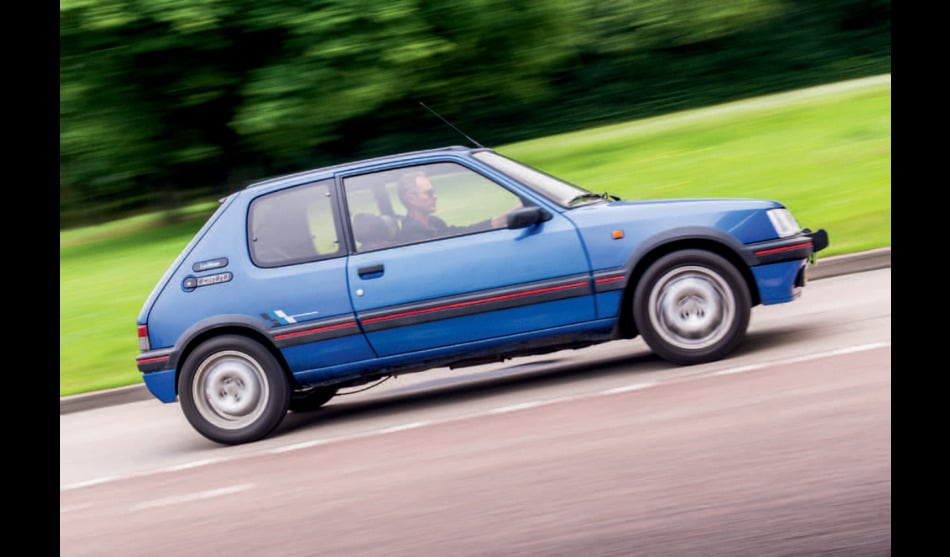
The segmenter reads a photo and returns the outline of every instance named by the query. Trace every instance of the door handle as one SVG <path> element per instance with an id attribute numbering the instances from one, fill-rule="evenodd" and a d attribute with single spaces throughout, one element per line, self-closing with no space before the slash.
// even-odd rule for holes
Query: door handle
<path id="1" fill-rule="evenodd" d="M 384 269 L 384 264 L 376 264 L 358 268 L 358 275 L 362 278 L 372 278 L 375 276 L 382 276 Z"/>

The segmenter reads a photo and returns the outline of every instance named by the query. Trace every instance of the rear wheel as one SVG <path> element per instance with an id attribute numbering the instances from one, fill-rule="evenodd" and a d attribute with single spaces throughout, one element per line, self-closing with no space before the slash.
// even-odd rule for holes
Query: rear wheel
<path id="1" fill-rule="evenodd" d="M 261 344 L 241 336 L 227 335 L 214 338 L 200 345 L 188 358 L 183 366 L 178 385 L 180 401 L 184 415 L 192 426 L 202 435 L 215 442 L 232 445 L 256 441 L 266 436 L 276 428 L 286 415 L 289 406 L 290 390 L 288 380 L 276 358 Z"/>
<path id="2" fill-rule="evenodd" d="M 744 280 L 736 268 L 724 258 L 713 253 L 701 250 L 683 250 L 663 256 L 648 269 L 636 287 L 633 302 L 633 313 L 637 328 L 649 347 L 662 358 L 681 365 L 690 365 L 718 360 L 732 352 L 744 338 L 750 319 L 751 298 Z"/>

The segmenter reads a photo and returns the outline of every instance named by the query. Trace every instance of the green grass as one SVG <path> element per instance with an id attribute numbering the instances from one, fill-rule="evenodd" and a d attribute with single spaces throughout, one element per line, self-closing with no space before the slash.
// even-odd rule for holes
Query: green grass
<path id="1" fill-rule="evenodd" d="M 498 151 L 597 192 L 608 192 L 630 200 L 672 197 L 762 197 L 785 202 L 802 226 L 827 229 L 831 243 L 821 258 L 890 246 L 891 86 L 889 76 L 839 89 L 830 87 L 604 127 L 497 147 Z M 60 396 L 142 383 L 134 361 L 137 352 L 136 318 L 149 292 L 216 204 L 194 206 L 179 225 L 162 225 L 161 215 L 145 215 L 99 226 L 60 232 Z"/>

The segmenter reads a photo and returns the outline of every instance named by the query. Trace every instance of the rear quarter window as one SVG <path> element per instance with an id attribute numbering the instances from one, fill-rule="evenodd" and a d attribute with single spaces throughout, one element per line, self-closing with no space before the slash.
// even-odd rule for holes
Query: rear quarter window
<path id="1" fill-rule="evenodd" d="M 251 203 L 248 216 L 248 245 L 252 261 L 260 267 L 274 267 L 312 261 L 340 255 L 342 250 L 332 204 L 331 189 L 332 181 L 324 181 L 279 191 L 259 197 Z"/>

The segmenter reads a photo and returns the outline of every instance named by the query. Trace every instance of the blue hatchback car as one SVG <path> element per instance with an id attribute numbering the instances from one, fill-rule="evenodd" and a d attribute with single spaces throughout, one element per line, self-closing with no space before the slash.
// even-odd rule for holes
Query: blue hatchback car
<path id="1" fill-rule="evenodd" d="M 445 366 L 457 367 L 641 336 L 655 354 L 678 365 L 715 361 L 730 354 L 745 337 L 752 306 L 791 302 L 801 295 L 808 267 L 828 244 L 826 231 L 803 228 L 780 202 L 754 199 L 690 199 L 635 201 L 594 193 L 484 148 L 455 147 L 401 154 L 322 168 L 256 183 L 228 196 L 157 283 L 138 317 L 139 367 L 149 391 L 163 403 L 179 402 L 188 421 L 202 436 L 222 444 L 248 443 L 269 435 L 289 412 L 319 408 L 340 390 L 396 375 Z"/>

